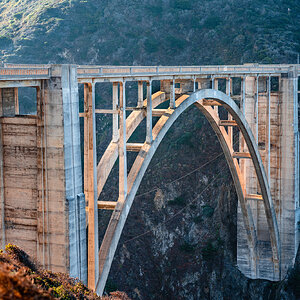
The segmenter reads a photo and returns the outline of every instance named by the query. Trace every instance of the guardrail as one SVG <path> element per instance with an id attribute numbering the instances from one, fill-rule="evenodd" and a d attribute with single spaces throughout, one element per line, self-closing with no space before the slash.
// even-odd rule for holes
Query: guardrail
<path id="1" fill-rule="evenodd" d="M 31 79 L 46 79 L 50 77 L 50 68 L 37 68 L 39 67 L 31 68 L 23 68 L 7 67 L 3 67 L 5 68 L 0 68 L 0 80 L 13 80 L 24 79 L 22 80 Z"/>
<path id="2" fill-rule="evenodd" d="M 296 65 L 242 65 L 238 66 L 178 66 L 174 67 L 164 66 L 98 66 L 78 66 L 78 78 L 95 77 L 103 77 L 128 76 L 145 75 L 149 76 L 170 75 L 197 75 L 206 74 L 210 75 L 227 74 L 277 74 L 286 73 Z"/>

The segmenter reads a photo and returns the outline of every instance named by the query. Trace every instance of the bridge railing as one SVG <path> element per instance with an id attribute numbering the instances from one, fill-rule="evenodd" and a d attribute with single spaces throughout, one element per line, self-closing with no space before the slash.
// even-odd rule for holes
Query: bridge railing
<path id="1" fill-rule="evenodd" d="M 50 68 L 40 67 L 29 67 L 31 68 L 25 67 L 4 67 L 0 68 L 0 80 L 16 80 L 21 79 L 25 80 L 34 79 L 48 79 L 50 76 Z"/>
<path id="2" fill-rule="evenodd" d="M 123 77 L 146 76 L 160 76 L 164 75 L 168 76 L 173 75 L 212 75 L 216 76 L 235 75 L 259 75 L 263 74 L 270 75 L 278 75 L 282 73 L 286 73 L 294 67 L 297 66 L 299 75 L 300 69 L 298 65 L 270 65 L 249 64 L 241 65 L 218 66 L 214 65 L 206 66 L 112 66 L 108 65 L 104 66 L 77 66 L 78 79 L 88 78 Z M 44 65 L 4 64 L 4 67 L 0 67 L 0 80 L 33 79 L 48 79 L 51 75 L 51 65 Z"/>
<path id="3" fill-rule="evenodd" d="M 186 75 L 201 75 L 205 74 L 210 75 L 239 74 L 279 74 L 288 72 L 293 65 L 254 65 L 250 65 L 230 66 L 163 66 L 78 66 L 78 78 L 91 77 L 104 77 L 123 76 L 148 75 L 146 76 L 157 75 Z"/>

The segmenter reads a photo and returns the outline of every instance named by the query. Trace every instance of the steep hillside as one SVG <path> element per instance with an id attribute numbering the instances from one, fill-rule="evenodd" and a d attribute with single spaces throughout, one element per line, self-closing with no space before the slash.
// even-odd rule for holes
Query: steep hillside
<path id="1" fill-rule="evenodd" d="M 222 64 L 250 62 L 276 62 L 295 63 L 300 42 L 300 2 L 296 0 L 233 0 L 229 1 L 215 0 L 153 0 L 149 1 L 123 0 L 44 0 L 40 1 L 24 0 L 3 0 L 0 5 L 0 46 L 4 61 L 41 63 L 56 62 L 111 64 L 142 64 L 149 65 L 158 64 L 165 65 L 184 64 Z"/>

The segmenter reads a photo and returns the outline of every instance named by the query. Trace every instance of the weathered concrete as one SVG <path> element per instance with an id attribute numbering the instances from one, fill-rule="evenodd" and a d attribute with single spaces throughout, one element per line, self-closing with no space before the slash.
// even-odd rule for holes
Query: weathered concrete
<path id="1" fill-rule="evenodd" d="M 98 225 L 97 182 L 97 163 L 96 140 L 96 130 L 95 107 L 95 84 L 85 84 L 84 89 L 84 100 L 86 113 L 85 120 L 85 137 L 84 141 L 85 147 L 84 166 L 85 174 L 88 178 L 84 181 L 88 207 L 88 283 L 88 287 L 95 289 L 95 283 L 98 277 L 98 236 Z"/>
<path id="2" fill-rule="evenodd" d="M 9 117 L 14 117 L 16 113 L 16 110 L 18 113 L 18 108 L 16 104 L 18 104 L 17 97 L 17 89 L 15 88 L 3 88 L 2 90 L 1 88 L 0 99 L 1 107 L 0 112 L 0 116 Z"/>
<path id="3" fill-rule="evenodd" d="M 77 73 L 76 66 L 52 66 L 50 70 L 51 75 L 37 86 L 37 115 L 27 116 L 17 116 L 17 93 L 12 82 L 8 83 L 12 88 L 1 90 L 2 100 L 8 97 L 8 101 L 0 105 L 4 114 L 12 117 L 0 117 L 2 138 L 1 147 L 3 156 L 1 163 L 3 175 L 0 183 L 1 191 L 1 225 L 2 230 L 1 241 L 2 245 L 10 242 L 18 244 L 44 267 L 55 271 L 68 272 L 77 277 L 84 279 L 85 260 L 82 260 L 81 267 L 76 262 L 84 245 L 73 247 L 74 241 L 69 239 L 69 209 L 67 199 L 76 199 L 78 194 L 82 193 L 82 186 L 80 141 Z M 15 86 L 20 86 L 19 80 Z M 81 234 L 81 240 L 85 236 Z"/>

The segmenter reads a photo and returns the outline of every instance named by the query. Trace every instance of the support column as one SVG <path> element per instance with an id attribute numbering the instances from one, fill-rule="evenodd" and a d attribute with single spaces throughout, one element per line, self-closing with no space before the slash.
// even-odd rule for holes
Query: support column
<path id="1" fill-rule="evenodd" d="M 226 78 L 226 93 L 230 98 L 231 96 L 231 78 L 229 77 L 230 78 Z M 228 134 L 231 144 L 232 146 L 233 144 L 233 127 L 229 126 L 228 127 Z M 228 114 L 228 120 L 231 121 L 233 120 L 232 116 L 229 112 Z"/>
<path id="2" fill-rule="evenodd" d="M 15 106 L 15 115 L 19 115 L 19 101 L 18 92 L 18 88 L 15 88 L 14 90 Z"/>
<path id="3" fill-rule="evenodd" d="M 271 114 L 270 109 L 271 111 L 271 78 L 269 75 L 268 80 L 268 86 L 267 91 L 268 89 L 267 104 L 267 111 L 266 130 L 266 147 L 267 165 L 267 174 L 268 178 L 269 186 L 271 185 L 271 177 L 270 173 L 271 161 L 271 154 L 270 156 L 271 148 L 271 142 L 270 137 L 271 123 L 270 125 Z"/>
<path id="4" fill-rule="evenodd" d="M 251 249 L 248 248 L 247 237 L 247 233 L 243 223 L 243 216 L 241 210 L 240 204 L 238 204 L 237 223 L 237 260 L 239 269 L 249 278 L 257 278 L 259 270 L 259 254 L 257 248 L 253 249 L 255 257 L 254 264 L 249 260 Z M 255 77 L 249 76 L 243 76 L 241 84 L 241 103 L 240 108 L 251 128 L 253 133 L 254 121 L 255 93 Z M 245 188 L 245 192 L 248 194 L 257 194 L 257 177 L 251 160 L 245 159 L 240 159 L 239 163 L 243 179 L 243 184 Z M 252 222 L 257 235 L 257 205 L 256 201 L 247 200 L 247 207 L 252 217 Z M 244 139 L 242 135 L 240 135 L 240 152 L 249 152 Z M 227 83 L 226 93 L 230 93 L 229 84 Z"/>
<path id="5" fill-rule="evenodd" d="M 127 163 L 126 140 L 126 93 L 125 86 L 126 82 L 124 80 L 120 85 L 120 120 L 120 129 L 119 152 L 119 199 L 118 201 L 124 202 L 126 198 L 127 194 Z M 148 100 L 150 98 L 147 98 L 147 102 Z M 148 122 L 147 125 L 148 127 Z"/>
<path id="6" fill-rule="evenodd" d="M 143 107 L 144 96 L 143 95 L 143 81 L 139 81 L 138 84 L 138 100 L 137 107 L 139 108 Z"/>
<path id="7" fill-rule="evenodd" d="M 170 83 L 170 108 L 174 109 L 176 107 L 175 100 L 175 80 L 173 79 Z"/>
<path id="8" fill-rule="evenodd" d="M 77 76 L 77 66 L 73 65 L 62 65 L 61 69 L 62 75 L 61 79 L 63 102 L 63 117 L 64 139 L 64 167 L 65 177 L 66 199 L 71 206 L 69 206 L 69 234 L 70 276 L 77 277 L 82 281 L 86 280 L 84 273 L 86 272 L 86 261 L 81 259 L 81 251 L 86 250 L 81 247 L 84 243 L 81 243 L 81 240 L 86 241 L 85 235 L 80 234 L 86 231 L 85 225 L 81 232 L 79 217 L 80 216 L 79 209 L 78 196 L 82 194 L 82 176 L 81 159 L 80 134 L 79 111 L 78 81 Z M 81 197 L 81 201 L 84 201 L 84 197 Z M 72 208 L 72 201 L 73 203 L 73 211 Z M 50 166 L 51 161 L 49 161 Z"/>
<path id="9" fill-rule="evenodd" d="M 254 133 L 256 138 L 256 142 L 258 145 L 258 108 L 259 92 L 259 77 L 257 74 L 256 81 L 256 91 L 255 108 L 255 133 Z"/>
<path id="10" fill-rule="evenodd" d="M 91 84 L 85 84 L 84 88 L 86 89 L 85 95 L 87 96 L 88 110 L 88 191 L 87 195 L 88 207 L 88 285 L 90 289 L 95 289 L 95 285 L 99 275 L 98 253 L 99 249 L 98 244 L 98 221 L 97 188 L 97 163 L 96 140 L 96 130 L 95 107 L 95 84 L 93 83 Z"/>
<path id="11" fill-rule="evenodd" d="M 118 116 L 117 114 L 113 114 L 113 132 L 112 141 L 116 143 L 119 139 L 119 129 L 118 120 Z M 119 83 L 115 82 L 113 84 L 113 105 L 112 109 L 115 110 L 117 110 L 118 102 L 118 84 Z M 140 92 L 140 81 L 139 83 L 139 94 Z M 140 103 L 139 104 L 138 102 L 138 107 L 140 107 Z M 140 98 L 139 98 L 139 102 L 140 102 Z M 140 97 L 140 93 L 139 96 Z"/>
<path id="12" fill-rule="evenodd" d="M 246 83 L 246 78 L 245 76 L 241 78 L 241 96 L 240 109 L 242 112 L 244 116 L 245 114 L 245 101 Z M 242 134 L 239 133 L 240 143 L 240 152 L 245 152 L 245 141 L 242 135 Z M 239 163 L 241 171 L 243 175 L 244 181 L 245 179 L 245 167 L 244 169 L 245 164 L 245 160 L 241 159 Z"/>
<path id="13" fill-rule="evenodd" d="M 147 81 L 147 119 L 146 138 L 146 142 L 150 144 L 151 144 L 153 139 L 152 134 L 152 82 L 151 79 L 148 83 Z M 173 81 L 173 91 L 175 86 Z M 175 103 L 175 102 L 176 101 L 172 102 Z M 171 103 L 170 104 L 171 106 Z"/>
<path id="14" fill-rule="evenodd" d="M 217 78 L 213 78 L 212 84 L 212 88 L 216 90 L 218 90 L 218 79 Z M 214 106 L 214 109 L 218 115 L 218 106 Z"/>
<path id="15" fill-rule="evenodd" d="M 46 251 L 47 246 L 46 233 L 47 229 L 45 217 L 46 213 L 45 205 L 46 191 L 46 166 L 44 165 L 46 160 L 45 155 L 45 149 L 46 151 L 45 143 L 46 139 L 45 134 L 45 107 L 44 109 L 45 102 L 45 98 L 41 96 L 43 92 L 44 95 L 44 81 L 42 84 L 42 89 L 38 88 L 36 89 L 37 97 L 37 146 L 38 150 L 37 161 L 38 175 L 37 184 L 37 188 L 39 192 L 39 197 L 37 205 L 38 215 L 38 225 L 37 229 L 39 233 L 37 239 L 37 258 L 41 265 L 46 269 L 46 253 L 49 251 Z M 50 267 L 47 265 L 48 269 Z"/>
<path id="16" fill-rule="evenodd" d="M 5 200 L 4 181 L 4 177 L 3 158 L 3 147 L 2 128 L 2 123 L 0 118 L 0 206 L 1 212 L 0 210 L 1 218 L 1 224 L 0 222 L 1 230 L 1 245 L 2 249 L 4 249 L 6 244 L 5 223 Z M 1 104 L 0 102 L 0 106 L 2 106 Z"/>
<path id="17" fill-rule="evenodd" d="M 89 89 L 88 84 L 85 84 L 84 87 L 84 193 L 86 196 L 86 203 L 88 207 L 88 190 L 89 192 L 88 185 L 88 176 L 89 174 L 88 167 L 89 139 L 89 121 L 88 117 L 89 107 L 88 101 L 89 93 Z M 88 223 L 88 219 L 87 217 L 87 221 Z"/>
<path id="18" fill-rule="evenodd" d="M 297 164 L 299 154 L 298 149 L 296 134 L 298 127 L 298 98 L 296 93 L 298 82 L 297 70 L 291 68 L 290 72 L 286 76 L 282 76 L 280 80 L 281 110 L 281 134 L 280 138 L 281 152 L 281 158 L 280 187 L 281 191 L 280 198 L 280 210 L 278 213 L 278 218 L 280 231 L 281 245 L 281 266 L 282 276 L 284 276 L 288 268 L 292 266 L 295 256 L 295 211 L 299 196 L 298 192 L 299 190 L 299 172 Z"/>

